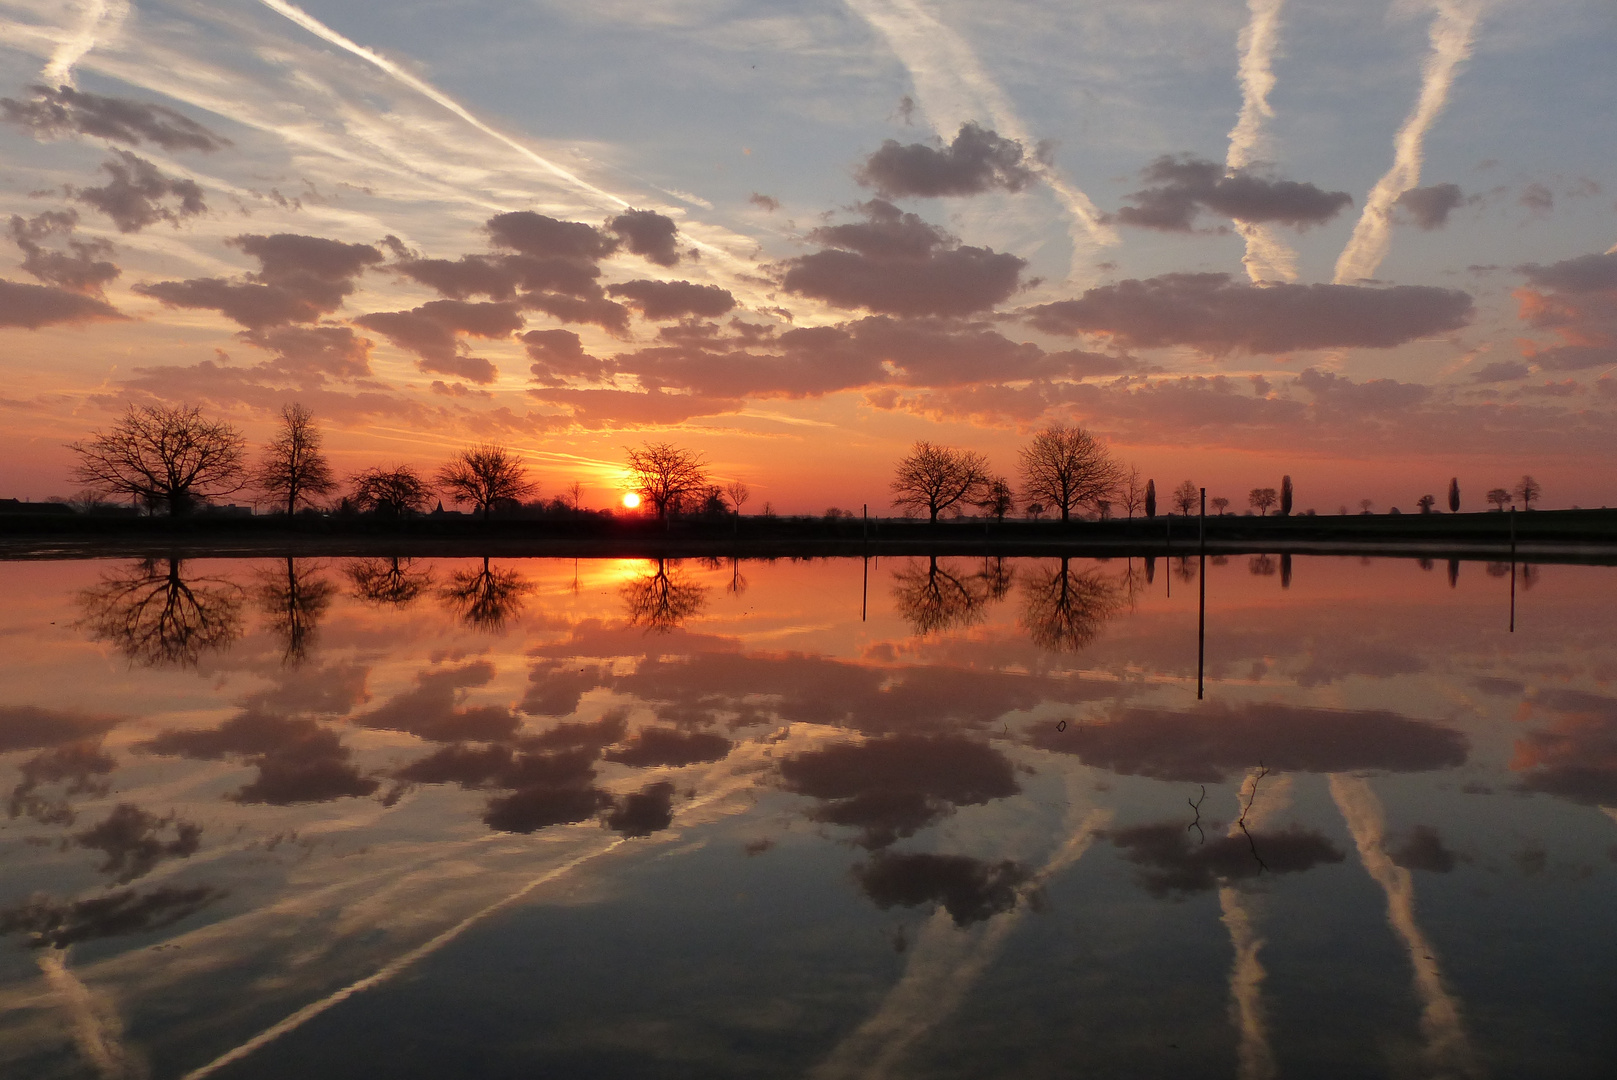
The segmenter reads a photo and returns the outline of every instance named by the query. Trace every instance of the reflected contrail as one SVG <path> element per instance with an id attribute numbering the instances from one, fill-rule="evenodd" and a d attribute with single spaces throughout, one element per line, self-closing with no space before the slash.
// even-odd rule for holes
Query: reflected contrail
<path id="1" fill-rule="evenodd" d="M 1382 806 L 1366 780 L 1344 774 L 1330 774 L 1330 791 L 1352 834 L 1365 869 L 1387 894 L 1389 923 L 1407 949 L 1414 972 L 1415 989 L 1424 1005 L 1419 1027 L 1426 1042 L 1426 1055 L 1431 1065 L 1447 1075 L 1473 1077 L 1482 1075 L 1461 1018 L 1459 1005 L 1444 984 L 1435 953 L 1415 921 L 1412 874 L 1406 868 L 1395 865 L 1384 850 L 1385 828 Z"/>
<path id="2" fill-rule="evenodd" d="M 1238 1076 L 1243 1080 L 1270 1080 L 1279 1074 L 1268 1036 L 1261 986 L 1266 976 L 1259 953 L 1266 942 L 1255 929 L 1255 907 L 1250 896 L 1237 887 L 1223 884 L 1219 890 L 1221 920 L 1229 931 L 1234 952 L 1230 978 L 1230 1015 L 1239 1035 L 1238 1052 Z M 1255 829 L 1290 806 L 1292 777 L 1282 775 L 1265 788 L 1263 803 L 1256 803 L 1254 796 L 1261 772 L 1250 769 L 1237 796 L 1237 811 L 1254 804 L 1244 817 L 1248 828 Z M 1228 836 L 1241 834 L 1240 824 L 1231 824 Z"/>
<path id="3" fill-rule="evenodd" d="M 1267 99 L 1276 82 L 1272 63 L 1279 44 L 1280 14 L 1285 0 L 1248 0 L 1249 21 L 1238 37 L 1239 60 L 1238 79 L 1244 97 L 1239 117 L 1229 134 L 1230 143 L 1226 159 L 1227 170 L 1236 171 L 1266 159 L 1270 141 L 1265 122 L 1275 114 Z M 1243 263 L 1252 282 L 1271 280 L 1296 281 L 1296 254 L 1272 227 L 1263 224 L 1237 221 L 1234 225 L 1247 244 Z"/>
<path id="4" fill-rule="evenodd" d="M 1389 250 L 1392 208 L 1400 195 L 1419 184 L 1425 135 L 1445 105 L 1459 65 L 1471 56 L 1481 0 L 1434 0 L 1435 13 L 1429 33 L 1430 51 L 1423 64 L 1421 90 L 1415 106 L 1394 138 L 1394 163 L 1370 192 L 1361 216 L 1336 265 L 1334 279 L 1339 285 L 1373 277 Z"/>
<path id="5" fill-rule="evenodd" d="M 97 1000 L 95 994 L 67 967 L 68 949 L 48 948 L 38 958 L 38 964 L 48 987 L 70 1015 L 74 1040 L 83 1055 L 106 1080 L 141 1080 L 149 1074 L 143 1061 L 131 1055 L 123 1042 L 123 1029 L 116 1010 Z"/>
<path id="6" fill-rule="evenodd" d="M 128 0 L 91 0 L 82 18 L 70 37 L 60 42 L 41 74 L 41 80 L 53 87 L 73 84 L 73 70 L 79 60 L 96 46 L 104 24 L 107 30 L 115 32 L 130 11 Z"/>

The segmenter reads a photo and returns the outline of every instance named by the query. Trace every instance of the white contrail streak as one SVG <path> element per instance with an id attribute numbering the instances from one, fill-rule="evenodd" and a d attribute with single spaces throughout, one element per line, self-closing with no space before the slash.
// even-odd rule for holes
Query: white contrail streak
<path id="1" fill-rule="evenodd" d="M 912 0 L 846 0 L 847 6 L 879 32 L 908 71 L 926 113 L 940 137 L 950 138 L 966 121 L 987 120 L 999 134 L 1031 148 L 1035 141 L 1001 88 L 992 79 L 967 41 Z M 1035 162 L 1033 166 L 1063 205 L 1072 224 L 1069 230 L 1074 249 L 1075 277 L 1080 254 L 1095 245 L 1115 245 L 1120 239 L 1087 195 L 1058 174 L 1054 168 Z"/>
<path id="2" fill-rule="evenodd" d="M 107 31 L 115 32 L 131 9 L 128 0 L 90 0 L 82 18 L 70 37 L 60 42 L 41 74 L 42 81 L 53 87 L 73 84 L 73 70 L 79 60 L 96 46 L 104 25 Z"/>
<path id="3" fill-rule="evenodd" d="M 479 131 L 500 142 L 577 190 L 589 194 L 609 208 L 626 209 L 631 205 L 618 196 L 594 186 L 580 177 L 543 157 L 521 143 L 488 125 L 447 95 L 374 51 L 355 42 L 332 29 L 285 0 L 260 0 L 263 4 L 313 34 L 366 61 L 398 81 L 433 101 Z"/>
<path id="4" fill-rule="evenodd" d="M 1272 64 L 1278 48 L 1281 10 L 1285 0 L 1248 0 L 1249 20 L 1239 35 L 1238 81 L 1242 90 L 1242 107 L 1236 124 L 1230 132 L 1226 166 L 1232 172 L 1267 159 L 1271 142 L 1266 124 L 1275 114 L 1267 98 L 1276 83 Z M 1296 255 L 1270 225 L 1237 221 L 1236 228 L 1245 241 L 1246 252 L 1243 263 L 1252 282 L 1297 280 Z"/>
<path id="5" fill-rule="evenodd" d="M 95 995 L 67 966 L 67 950 L 49 948 L 38 957 L 38 964 L 47 985 L 69 1014 L 74 1038 L 82 1054 L 106 1080 L 139 1080 L 147 1075 L 144 1063 L 131 1056 L 124 1045 L 122 1024 L 115 1011 L 104 1002 L 97 1001 Z"/>
<path id="6" fill-rule="evenodd" d="M 1364 868 L 1386 893 L 1388 904 L 1388 922 L 1407 949 L 1414 974 L 1415 991 L 1423 1004 L 1420 1024 L 1429 1064 L 1439 1075 L 1477 1076 L 1482 1075 L 1462 1021 L 1459 1005 L 1446 988 L 1433 947 L 1424 936 L 1415 920 L 1413 882 L 1410 870 L 1395 864 L 1385 851 L 1385 825 L 1381 804 L 1365 779 L 1333 773 L 1329 779 L 1330 791 L 1354 839 Z"/>
<path id="7" fill-rule="evenodd" d="M 1459 66 L 1471 55 L 1481 5 L 1480 0 L 1434 0 L 1435 14 L 1429 31 L 1430 51 L 1422 66 L 1422 83 L 1417 102 L 1394 138 L 1394 163 L 1370 192 L 1358 223 L 1336 264 L 1334 281 L 1340 285 L 1374 277 L 1389 248 L 1393 206 L 1400 195 L 1419 184 L 1422 165 L 1424 137 L 1445 106 Z"/>
<path id="8" fill-rule="evenodd" d="M 1262 985 L 1267 975 L 1259 955 L 1266 941 L 1257 932 L 1253 898 L 1236 886 L 1225 884 L 1220 887 L 1221 920 L 1229 932 L 1234 952 L 1230 980 L 1230 1016 L 1238 1034 L 1238 1075 L 1241 1080 L 1270 1080 L 1279 1074 L 1268 1036 L 1266 1014 L 1262 997 Z M 1237 811 L 1243 811 L 1247 828 L 1256 829 L 1286 809 L 1291 803 L 1291 776 L 1276 777 L 1264 790 L 1261 804 L 1255 797 L 1262 774 L 1256 770 L 1248 772 L 1237 797 Z M 1240 823 L 1232 823 L 1227 835 L 1232 837 L 1242 834 Z"/>

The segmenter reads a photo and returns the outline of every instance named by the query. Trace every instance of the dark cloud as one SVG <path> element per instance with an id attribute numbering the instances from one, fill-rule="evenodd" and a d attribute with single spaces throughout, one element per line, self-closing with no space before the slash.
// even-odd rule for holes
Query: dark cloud
<path id="1" fill-rule="evenodd" d="M 1523 774 L 1519 790 L 1549 794 L 1583 805 L 1617 806 L 1617 698 L 1585 691 L 1540 689 L 1530 699 L 1533 710 L 1553 713 L 1553 721 L 1546 727 L 1533 729 L 1516 741 L 1510 767 Z"/>
<path id="2" fill-rule="evenodd" d="M 768 212 L 778 211 L 782 205 L 779 200 L 771 196 L 754 192 L 749 197 L 748 202 Z"/>
<path id="3" fill-rule="evenodd" d="M 838 306 L 904 316 L 960 316 L 986 310 L 1009 298 L 1018 289 L 1025 260 L 986 248 L 963 246 L 942 230 L 880 199 L 860 205 L 866 221 L 815 228 L 808 238 L 826 249 L 788 260 L 783 285 L 787 291 L 827 301 Z"/>
<path id="4" fill-rule="evenodd" d="M 1432 396 L 1431 388 L 1423 384 L 1403 383 L 1390 379 L 1374 379 L 1359 383 L 1337 373 L 1308 368 L 1299 373 L 1296 384 L 1312 394 L 1321 411 L 1353 415 L 1377 414 L 1410 407 L 1426 401 Z"/>
<path id="5" fill-rule="evenodd" d="M 530 211 L 520 211 L 497 215 L 486 222 L 489 233 L 495 245 L 540 258 L 551 257 L 594 262 L 613 254 L 620 242 L 601 230 L 583 223 L 563 221 Z"/>
<path id="6" fill-rule="evenodd" d="M 593 262 L 576 258 L 518 255 L 466 255 L 455 261 L 443 259 L 413 259 L 395 263 L 392 268 L 407 277 L 435 289 L 448 298 L 461 300 L 482 294 L 494 300 L 508 300 L 524 293 L 552 293 L 583 299 L 599 299 L 603 294 L 597 280 L 600 270 Z"/>
<path id="7" fill-rule="evenodd" d="M 178 225 L 182 218 L 198 215 L 207 210 L 201 187 L 192 180 L 166 176 L 152 163 L 128 151 L 112 149 L 113 157 L 100 166 L 112 179 L 102 187 L 69 189 L 73 199 L 106 213 L 121 232 L 131 233 L 163 220 Z M 178 203 L 172 208 L 164 203 L 171 198 Z"/>
<path id="8" fill-rule="evenodd" d="M 605 825 L 627 837 L 643 837 L 668 828 L 672 822 L 672 800 L 675 788 L 671 782 L 659 781 L 648 785 L 640 791 L 616 799 L 612 808 L 605 818 Z"/>
<path id="9" fill-rule="evenodd" d="M 1437 830 L 1428 825 L 1415 825 L 1388 850 L 1388 854 L 1395 864 L 1408 869 L 1448 874 L 1456 866 L 1456 856 L 1444 844 Z"/>
<path id="10" fill-rule="evenodd" d="M 1018 793 L 1010 761 L 986 743 L 956 736 L 895 735 L 798 754 L 780 762 L 782 785 L 788 791 L 818 799 L 824 804 L 813 813 L 816 820 L 860 829 L 865 847 L 884 847 L 948 815 L 958 806 L 981 804 Z"/>
<path id="11" fill-rule="evenodd" d="M 930 902 L 940 904 L 951 916 L 957 926 L 966 926 L 1013 909 L 1021 898 L 1021 889 L 1031 878 L 1025 868 L 1010 860 L 992 864 L 965 856 L 879 852 L 867 863 L 856 865 L 852 871 L 863 892 L 883 910 L 896 906 L 913 907 Z"/>
<path id="12" fill-rule="evenodd" d="M 0 705 L 0 753 L 29 749 L 42 749 L 102 735 L 121 722 L 119 718 L 52 709 L 31 705 Z"/>
<path id="13" fill-rule="evenodd" d="M 461 704 L 466 689 L 488 685 L 495 675 L 494 666 L 484 660 L 458 667 L 418 673 L 416 688 L 397 695 L 371 711 L 356 715 L 352 721 L 360 726 L 405 732 L 429 741 L 445 742 L 510 739 L 518 731 L 521 722 L 506 705 L 468 706 Z"/>
<path id="14" fill-rule="evenodd" d="M 77 211 L 70 210 L 46 211 L 30 219 L 12 215 L 9 225 L 13 240 L 25 257 L 20 268 L 48 285 L 92 296 L 101 296 L 104 285 L 120 275 L 120 268 L 106 258 L 114 252 L 113 244 L 104 240 L 81 241 L 73 238 L 72 233 L 78 222 Z M 41 242 L 59 234 L 63 236 L 72 255 L 46 249 Z"/>
<path id="15" fill-rule="evenodd" d="M 563 749 L 599 749 L 621 741 L 627 730 L 627 709 L 617 708 L 608 711 L 594 721 L 562 723 L 538 735 L 526 737 L 522 745 L 529 749 L 552 750 Z M 529 705 L 533 693 L 530 688 L 530 696 L 523 701 L 523 711 L 532 712 Z"/>
<path id="16" fill-rule="evenodd" d="M 525 308 L 542 312 L 566 323 L 597 325 L 615 336 L 623 336 L 627 333 L 630 313 L 626 307 L 605 297 L 582 298 L 553 293 L 529 293 L 522 296 L 522 304 Z"/>
<path id="17" fill-rule="evenodd" d="M 1532 372 L 1528 365 L 1520 360 L 1494 361 L 1471 373 L 1472 380 L 1477 383 L 1494 383 L 1512 381 L 1528 377 Z"/>
<path id="18" fill-rule="evenodd" d="M 1108 721 L 1072 724 L 1063 732 L 1042 728 L 1032 742 L 1043 749 L 1076 754 L 1088 765 L 1127 775 L 1142 775 L 1162 780 L 1215 783 L 1260 761 L 1275 771 L 1326 773 L 1371 769 L 1404 772 L 1425 771 L 1459 766 L 1467 759 L 1468 741 L 1462 733 L 1431 722 L 1408 718 L 1385 710 L 1337 710 L 1264 703 L 1235 706 L 1212 704 L 1184 712 L 1135 708 L 1119 709 Z"/>
<path id="19" fill-rule="evenodd" d="M 29 87 L 32 99 L 26 102 L 0 97 L 0 117 L 28 128 L 38 137 L 55 137 L 71 134 L 83 134 L 136 145 L 149 141 L 166 150 L 194 149 L 209 152 L 232 144 L 169 107 L 82 92 L 66 85 L 54 89 L 36 84 Z"/>
<path id="20" fill-rule="evenodd" d="M 123 320 L 128 318 L 102 299 L 62 288 L 9 281 L 0 278 L 0 327 L 15 327 L 33 329 L 51 325 Z"/>
<path id="21" fill-rule="evenodd" d="M 1532 327 L 1553 331 L 1559 343 L 1548 346 L 1530 345 L 1523 349 L 1527 360 L 1547 372 L 1571 372 L 1617 363 L 1617 253 L 1579 256 L 1546 266 L 1530 264 L 1516 268 L 1526 276 L 1528 284 L 1514 293 L 1520 304 L 1520 317 Z"/>
<path id="22" fill-rule="evenodd" d="M 671 268 L 680 261 L 681 256 L 677 248 L 677 225 L 670 217 L 648 210 L 629 210 L 610 219 L 606 229 L 617 235 L 627 249 L 657 265 Z"/>
<path id="23" fill-rule="evenodd" d="M 208 886 L 183 887 L 165 886 L 143 893 L 132 889 L 80 901 L 58 901 L 39 896 L 15 907 L 0 911 L 0 934 L 29 933 L 31 947 L 64 948 L 83 941 L 155 931 L 177 923 L 224 897 L 225 893 Z"/>
<path id="24" fill-rule="evenodd" d="M 509 795 L 491 799 L 482 820 L 491 828 L 503 832 L 528 833 L 555 825 L 579 823 L 595 817 L 612 800 L 608 794 L 592 787 L 582 786 L 533 786 L 520 789 Z"/>
<path id="25" fill-rule="evenodd" d="M 1210 838 L 1200 844 L 1193 844 L 1182 821 L 1134 826 L 1109 833 L 1110 839 L 1139 870 L 1141 885 L 1154 896 L 1209 891 L 1224 882 L 1254 878 L 1264 873 L 1279 874 L 1302 872 L 1321 864 L 1342 863 L 1346 855 L 1323 835 L 1294 826 L 1283 830 Z"/>
<path id="26" fill-rule="evenodd" d="M 716 317 L 727 313 L 737 305 L 729 290 L 713 285 L 699 285 L 684 281 L 635 280 L 609 286 L 605 290 L 610 296 L 622 298 L 638 309 L 646 320 L 659 321 L 687 316 Z"/>
<path id="27" fill-rule="evenodd" d="M 1473 299 L 1464 292 L 1428 286 L 1375 287 L 1321 284 L 1274 284 L 1262 287 L 1236 281 L 1222 273 L 1172 274 L 1144 280 L 1133 279 L 1087 290 L 1081 298 L 1030 308 L 1030 320 L 1037 329 L 1056 334 L 1096 333 L 1137 348 L 1188 344 L 1216 356 L 1230 352 L 1273 353 L 1306 349 L 1352 347 L 1385 348 L 1459 329 L 1471 320 Z"/>
<path id="28" fill-rule="evenodd" d="M 160 818 L 130 803 L 119 803 L 106 819 L 74 835 L 73 840 L 79 847 L 101 851 L 106 858 L 98 871 L 113 876 L 117 883 L 123 884 L 145 875 L 165 859 L 189 857 L 199 849 L 202 826 L 172 817 Z M 172 838 L 165 839 L 163 834 L 171 828 Z"/>
<path id="29" fill-rule="evenodd" d="M 1204 208 L 1229 218 L 1247 223 L 1278 223 L 1301 228 L 1329 221 L 1354 201 L 1347 192 L 1327 192 L 1310 183 L 1263 178 L 1243 169 L 1230 172 L 1216 162 L 1185 156 L 1162 156 L 1141 172 L 1144 178 L 1155 185 L 1131 194 L 1137 205 L 1121 207 L 1116 216 L 1123 224 L 1169 231 L 1192 231 L 1198 213 Z"/>
<path id="30" fill-rule="evenodd" d="M 585 352 L 580 338 L 575 332 L 559 329 L 529 331 L 519 337 L 533 363 L 530 370 L 535 379 L 553 386 L 560 385 L 565 378 L 581 378 L 593 381 L 601 380 L 607 372 L 603 361 Z"/>
<path id="31" fill-rule="evenodd" d="M 1406 211 L 1415 225 L 1424 230 L 1432 230 L 1445 226 L 1451 213 L 1466 201 L 1459 186 L 1450 182 L 1408 189 L 1399 196 L 1394 204 Z"/>
<path id="32" fill-rule="evenodd" d="M 1617 252 L 1605 254 L 1589 254 L 1571 258 L 1545 266 L 1538 264 L 1527 264 L 1517 268 L 1518 272 L 1525 275 L 1530 285 L 1541 289 L 1570 294 L 1600 293 L 1617 290 Z"/>
<path id="33" fill-rule="evenodd" d="M 135 285 L 132 290 L 174 307 L 215 310 L 252 331 L 292 323 L 309 323 L 336 311 L 355 288 L 355 278 L 366 268 L 381 262 L 384 256 L 374 246 L 285 233 L 269 235 L 242 235 L 228 242 L 260 262 L 260 271 L 244 275 L 245 281 L 209 278 Z"/>
<path id="34" fill-rule="evenodd" d="M 605 754 L 606 760 L 636 767 L 679 767 L 697 763 L 715 761 L 725 758 L 733 745 L 730 740 L 717 734 L 696 732 L 686 733 L 674 728 L 648 727 L 641 730 L 626 744 Z"/>
<path id="35" fill-rule="evenodd" d="M 114 759 L 103 751 L 98 737 L 55 746 L 31 757 L 19 766 L 19 781 L 8 799 L 8 814 L 12 819 L 24 815 L 43 824 L 72 824 L 77 818 L 69 800 L 77 794 L 103 798 L 111 788 L 106 778 L 117 768 Z M 53 799 L 40 794 L 40 789 L 47 785 L 62 785 L 58 797 Z"/>
<path id="36" fill-rule="evenodd" d="M 478 383 L 492 383 L 497 373 L 492 364 L 485 359 L 468 355 L 462 350 L 457 333 L 488 339 L 504 339 L 523 327 L 524 319 L 514 302 L 473 302 L 454 300 L 436 300 L 407 311 L 373 313 L 354 318 L 356 324 L 380 333 L 397 346 L 418 355 L 422 371 L 453 375 Z"/>
<path id="37" fill-rule="evenodd" d="M 349 380 L 371 375 L 370 358 L 373 342 L 354 333 L 352 328 L 344 326 L 280 326 L 267 329 L 241 331 L 237 339 L 275 354 L 261 368 L 265 373 L 315 381 L 325 376 Z"/>
<path id="38" fill-rule="evenodd" d="M 996 132 L 967 121 L 949 145 L 905 144 L 889 139 L 865 160 L 855 176 L 861 184 L 875 188 L 884 198 L 962 196 L 979 194 L 996 189 L 1018 192 L 1033 184 L 1037 176 L 1026 160 L 1022 143 L 999 136 Z"/>
<path id="39" fill-rule="evenodd" d="M 712 397 L 690 394 L 675 394 L 659 391 L 643 392 L 601 389 L 572 389 L 559 387 L 529 390 L 529 394 L 537 400 L 569 408 L 567 422 L 588 429 L 674 425 L 696 417 L 718 415 L 740 411 L 747 404 L 742 397 Z"/>
<path id="40" fill-rule="evenodd" d="M 378 788 L 377 780 L 360 775 L 352 763 L 352 753 L 335 734 L 313 719 L 283 717 L 248 709 L 212 729 L 164 732 L 136 748 L 151 753 L 207 760 L 238 757 L 259 770 L 256 778 L 230 797 L 238 802 L 287 805 L 369 795 Z"/>

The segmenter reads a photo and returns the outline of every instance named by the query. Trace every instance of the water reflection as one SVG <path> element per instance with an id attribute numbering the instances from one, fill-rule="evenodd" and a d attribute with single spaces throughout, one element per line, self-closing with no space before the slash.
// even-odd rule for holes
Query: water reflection
<path id="1" fill-rule="evenodd" d="M 1052 651 L 1077 652 L 1093 642 L 1105 621 L 1120 611 L 1125 602 L 1124 586 L 1132 580 L 1132 571 L 1125 571 L 1122 582 L 1097 568 L 1077 569 L 1070 559 L 1064 558 L 1054 565 L 1041 565 L 1025 574 L 1022 581 L 1023 603 L 1021 623 L 1034 643 Z"/>
<path id="2" fill-rule="evenodd" d="M 708 589 L 685 573 L 676 561 L 659 558 L 652 567 L 626 581 L 620 588 L 627 624 L 666 634 L 700 611 L 706 600 Z"/>
<path id="3" fill-rule="evenodd" d="M 490 632 L 502 632 L 508 621 L 519 615 L 533 586 L 518 571 L 492 568 L 489 558 L 484 557 L 479 568 L 470 570 L 456 569 L 438 595 L 466 626 Z"/>
<path id="4" fill-rule="evenodd" d="M 243 634 L 242 588 L 224 579 L 185 575 L 183 559 L 146 559 L 119 571 L 106 572 L 97 584 L 80 592 L 81 623 L 94 639 L 111 643 L 137 665 L 147 667 L 195 667 L 206 652 L 227 648 Z"/>
<path id="5" fill-rule="evenodd" d="M 282 662 L 294 666 L 306 659 L 319 623 L 338 589 L 334 584 L 318 575 L 318 564 L 287 557 L 281 567 L 259 572 L 256 596 L 263 612 L 270 618 L 273 631 L 283 640 Z"/>
<path id="6" fill-rule="evenodd" d="M 427 569 L 416 570 L 412 559 L 392 557 L 353 560 L 344 566 L 343 572 L 351 582 L 354 596 L 373 604 L 403 609 L 411 605 L 432 583 L 432 573 Z"/>
<path id="7" fill-rule="evenodd" d="M 892 574 L 892 593 L 900 614 L 919 635 L 939 633 L 969 625 L 982 618 L 984 606 L 993 595 L 993 584 L 999 578 L 987 579 L 981 573 L 966 571 L 958 561 L 940 560 L 935 556 L 924 560 L 910 559 Z"/>

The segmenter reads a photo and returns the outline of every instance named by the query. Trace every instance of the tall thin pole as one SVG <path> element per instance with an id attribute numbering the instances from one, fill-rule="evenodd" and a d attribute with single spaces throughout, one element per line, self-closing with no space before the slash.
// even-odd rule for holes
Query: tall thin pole
<path id="1" fill-rule="evenodd" d="M 869 557 L 867 553 L 862 560 L 863 565 L 862 603 L 861 614 L 861 622 L 866 621 L 868 609 L 868 591 Z"/>
<path id="2" fill-rule="evenodd" d="M 1509 632 L 1514 633 L 1514 622 L 1516 599 L 1516 526 L 1515 508 L 1513 504 L 1510 510 L 1510 548 L 1511 570 L 1510 606 Z"/>
<path id="3" fill-rule="evenodd" d="M 1204 692 L 1205 640 L 1206 590 L 1206 556 L 1204 550 L 1199 556 L 1199 568 L 1200 590 L 1198 625 L 1198 670 L 1197 693 L 1198 700 L 1202 700 Z"/>

